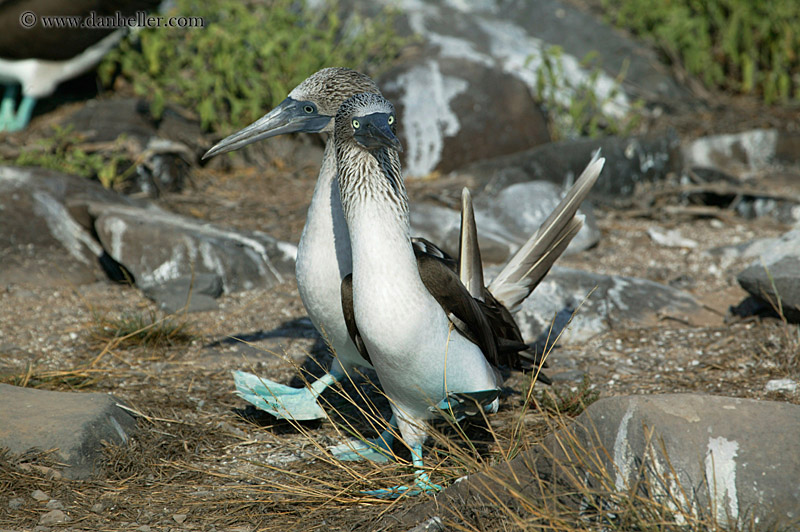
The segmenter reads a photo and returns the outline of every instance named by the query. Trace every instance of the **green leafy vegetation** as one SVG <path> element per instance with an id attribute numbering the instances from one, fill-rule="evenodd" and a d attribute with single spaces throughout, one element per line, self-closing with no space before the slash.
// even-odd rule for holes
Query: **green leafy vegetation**
<path id="1" fill-rule="evenodd" d="M 84 136 L 73 131 L 71 126 L 66 127 L 54 126 L 51 136 L 41 139 L 31 145 L 21 149 L 17 156 L 9 159 L 0 157 L 0 164 L 7 164 L 19 166 L 35 166 L 89 178 L 95 178 L 108 188 L 127 177 L 127 172 L 120 173 L 120 169 L 127 166 L 131 171 L 133 167 L 122 146 L 126 139 L 121 136 L 116 142 L 102 150 L 87 148 L 84 144 Z"/>
<path id="2" fill-rule="evenodd" d="M 201 28 L 154 28 L 139 32 L 135 41 L 128 40 L 107 56 L 100 68 L 101 79 L 108 85 L 118 75 L 130 81 L 136 93 L 152 101 L 152 112 L 158 117 L 168 102 L 172 101 L 197 112 L 204 128 L 226 132 L 256 119 L 283 99 L 289 91 L 311 73 L 328 66 L 345 66 L 369 71 L 369 66 L 384 65 L 397 54 L 404 42 L 393 30 L 389 13 L 368 20 L 352 16 L 346 25 L 340 18 L 333 4 L 314 10 L 295 0 L 253 0 L 241 2 L 234 0 L 177 0 L 174 14 L 204 18 L 205 26 Z"/>
<path id="3" fill-rule="evenodd" d="M 800 3 L 796 0 L 775 0 L 768 2 L 756 2 L 749 0 L 674 0 L 666 2 L 652 2 L 648 0 L 602 0 L 612 22 L 650 40 L 662 50 L 669 60 L 681 63 L 689 73 L 698 77 L 709 87 L 740 93 L 759 95 L 768 103 L 800 100 Z"/>
<path id="4" fill-rule="evenodd" d="M 602 94 L 597 88 L 599 78 L 603 72 L 599 66 L 597 53 L 589 53 L 580 63 L 580 68 L 589 71 L 589 75 L 579 82 L 575 82 L 565 72 L 563 48 L 551 45 L 542 55 L 541 62 L 535 70 L 536 76 L 536 93 L 549 115 L 551 136 L 555 140 L 584 136 L 597 137 L 605 135 L 625 135 L 630 133 L 640 124 L 643 101 L 634 102 L 626 112 L 608 112 L 609 108 L 616 105 L 615 100 L 621 95 L 620 86 L 626 71 L 621 72 L 611 90 Z"/>

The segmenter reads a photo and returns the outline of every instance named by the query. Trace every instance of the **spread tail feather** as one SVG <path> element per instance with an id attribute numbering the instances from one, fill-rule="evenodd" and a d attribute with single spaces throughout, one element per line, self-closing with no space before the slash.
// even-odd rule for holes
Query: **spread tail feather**
<path id="1" fill-rule="evenodd" d="M 483 301 L 484 280 L 483 269 L 478 241 L 477 231 L 470 191 L 465 187 L 462 192 L 461 226 L 459 246 L 459 278 L 473 298 Z"/>
<path id="2" fill-rule="evenodd" d="M 559 204 L 531 238 L 518 250 L 488 287 L 489 291 L 513 313 L 518 306 L 535 288 L 583 225 L 583 216 L 576 216 L 577 210 L 586 197 L 602 171 L 605 161 L 598 150 L 576 182 Z"/>

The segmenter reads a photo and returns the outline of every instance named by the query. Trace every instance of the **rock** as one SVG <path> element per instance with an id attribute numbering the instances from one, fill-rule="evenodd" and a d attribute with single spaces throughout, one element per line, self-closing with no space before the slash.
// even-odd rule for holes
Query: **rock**
<path id="1" fill-rule="evenodd" d="M 647 230 L 648 236 L 657 244 L 664 247 L 678 247 L 692 249 L 697 248 L 698 244 L 696 241 L 686 238 L 681 235 L 679 230 L 675 229 L 666 231 L 657 227 L 652 227 Z"/>
<path id="2" fill-rule="evenodd" d="M 217 309 L 218 307 L 215 299 L 223 293 L 222 277 L 214 273 L 200 273 L 193 276 L 181 277 L 143 288 L 144 294 L 158 303 L 159 308 L 169 313 L 175 313 L 184 309 L 188 312 L 194 312 Z"/>
<path id="3" fill-rule="evenodd" d="M 76 221 L 70 213 L 70 202 L 80 198 L 96 201 L 109 201 L 126 204 L 127 200 L 90 180 L 39 168 L 6 167 L 0 167 L 0 238 L 0 250 L 3 266 L 0 270 L 0 284 L 34 284 L 44 286 L 71 286 L 91 283 L 106 277 L 101 263 L 104 255 L 103 249 L 87 228 Z"/>
<path id="4" fill-rule="evenodd" d="M 758 172 L 777 164 L 797 164 L 800 160 L 800 134 L 772 129 L 757 129 L 734 134 L 717 135 L 696 139 L 686 144 L 682 149 L 683 164 L 687 168 L 712 168 L 745 179 L 752 177 Z"/>
<path id="5" fill-rule="evenodd" d="M 126 267 L 139 287 L 148 289 L 165 282 L 200 274 L 214 274 L 222 280 L 222 286 L 225 293 L 259 287 L 269 287 L 293 275 L 296 255 L 296 246 L 275 239 L 261 232 L 241 232 L 225 229 L 203 221 L 158 210 L 124 206 L 111 206 L 100 203 L 88 205 L 99 240 L 112 258 Z"/>
<path id="6" fill-rule="evenodd" d="M 798 382 L 794 380 L 787 378 L 781 379 L 773 379 L 767 382 L 765 386 L 765 392 L 785 392 L 791 394 L 795 393 L 798 388 Z"/>
<path id="7" fill-rule="evenodd" d="M 187 514 L 173 514 L 172 518 L 176 523 L 181 524 L 185 522 L 187 518 Z"/>
<path id="8" fill-rule="evenodd" d="M 602 399 L 593 404 L 568 427 L 547 436 L 541 445 L 454 484 L 437 496 L 436 501 L 407 505 L 383 521 L 411 526 L 433 516 L 444 515 L 458 523 L 458 517 L 504 507 L 525 515 L 531 506 L 559 503 L 590 519 L 594 507 L 613 509 L 613 494 L 635 488 L 658 506 L 660 511 L 671 511 L 677 524 L 684 523 L 684 516 L 698 515 L 708 521 L 709 516 L 723 527 L 743 522 L 755 524 L 755 530 L 796 529 L 798 521 L 797 502 L 800 492 L 800 405 L 694 394 L 670 394 L 650 396 L 623 396 Z M 605 511 L 600 518 L 614 520 L 614 511 Z"/>
<path id="9" fill-rule="evenodd" d="M 778 297 L 780 301 L 780 308 L 787 319 L 794 321 L 800 321 L 800 229 L 794 229 L 779 237 L 774 243 L 761 253 L 760 257 L 744 270 L 737 275 L 737 282 L 755 298 L 778 309 Z"/>
<path id="10" fill-rule="evenodd" d="M 116 405 L 121 401 L 110 395 L 94 393 L 57 392 L 17 387 L 0 383 L 0 447 L 7 447 L 11 453 L 22 453 L 32 448 L 47 450 L 57 448 L 58 460 L 68 466 L 64 471 L 64 476 L 74 479 L 86 479 L 99 471 L 98 461 L 102 456 L 103 442 L 121 444 L 136 430 L 136 419 Z M 50 500 L 49 495 L 45 494 L 40 500 Z"/>
<path id="11" fill-rule="evenodd" d="M 48 501 L 48 503 L 44 506 L 48 509 L 52 510 L 59 509 L 63 509 L 64 507 L 63 503 L 60 501 L 56 499 L 52 499 Z"/>
<path id="12" fill-rule="evenodd" d="M 424 176 L 434 172 L 447 172 L 476 160 L 515 152 L 550 141 L 545 114 L 531 97 L 528 88 L 518 79 L 497 69 L 459 58 L 432 58 L 426 55 L 396 67 L 381 78 L 380 85 L 384 94 L 396 104 L 398 114 L 404 118 L 399 123 L 399 133 L 405 148 L 402 155 L 404 174 L 412 176 Z"/>
<path id="13" fill-rule="evenodd" d="M 573 460 L 587 465 L 597 456 L 606 468 L 602 475 L 613 480 L 616 490 L 621 491 L 644 481 L 653 498 L 682 508 L 692 514 L 691 507 L 713 515 L 721 526 L 736 523 L 739 518 L 754 521 L 761 530 L 782 523 L 798 523 L 797 502 L 800 496 L 800 406 L 774 402 L 693 394 L 667 394 L 655 396 L 636 396 L 605 398 L 591 405 L 567 431 L 546 437 L 544 444 L 558 458 L 563 442 L 577 442 L 583 456 L 571 456 Z"/>
<path id="14" fill-rule="evenodd" d="M 25 501 L 23 498 L 19 497 L 14 497 L 16 498 L 11 498 L 8 502 L 8 507 L 12 510 L 16 510 L 24 506 Z"/>
<path id="15" fill-rule="evenodd" d="M 702 307 L 689 293 L 652 281 L 631 277 L 602 275 L 569 268 L 555 266 L 529 297 L 522 304 L 514 316 L 525 339 L 543 342 L 548 335 L 553 339 L 561 333 L 560 341 L 566 343 L 584 341 L 597 334 L 608 330 L 612 323 L 614 327 L 653 325 L 663 314 L 687 318 L 702 312 Z M 580 307 L 567 328 L 567 323 L 572 313 Z M 549 328 L 555 318 L 552 334 Z"/>
<path id="16" fill-rule="evenodd" d="M 37 489 L 38 490 L 34 490 L 31 494 L 31 497 L 36 500 L 42 502 L 50 499 L 50 496 L 46 493 L 41 490 Z"/>
<path id="17" fill-rule="evenodd" d="M 486 263 L 504 263 L 535 233 L 561 200 L 563 193 L 559 187 L 549 182 L 536 181 L 512 185 L 495 195 L 483 194 L 474 199 L 475 215 L 482 258 Z M 423 202 L 410 203 L 410 218 L 413 234 L 431 240 L 453 256 L 457 256 L 461 220 L 459 211 Z M 586 215 L 584 226 L 568 247 L 566 253 L 576 253 L 592 247 L 599 241 L 600 234 L 590 206 L 587 202 L 579 212 Z"/>
<path id="18" fill-rule="evenodd" d="M 136 169 L 124 186 L 125 192 L 144 194 L 149 197 L 157 197 L 168 191 L 180 191 L 189 175 L 190 167 L 197 164 L 205 143 L 199 123 L 190 121 L 170 110 L 165 110 L 159 126 L 153 117 L 146 101 L 134 98 L 122 99 L 91 100 L 63 121 L 64 127 L 70 127 L 86 136 L 86 141 L 96 143 L 118 142 L 125 146 L 128 156 L 127 167 L 136 163 Z M 126 172 L 126 165 L 122 162 L 119 171 Z"/>
<path id="19" fill-rule="evenodd" d="M 489 1 L 448 3 L 421 3 L 413 0 L 372 2 L 349 0 L 340 7 L 346 16 L 356 11 L 367 17 L 388 6 L 398 13 L 397 27 L 407 34 L 420 36 L 423 41 L 418 55 L 379 79 L 383 91 L 398 105 L 408 131 L 404 142 L 407 148 L 405 171 L 412 176 L 426 175 L 432 171 L 446 171 L 455 164 L 510 152 L 512 145 L 530 139 L 524 149 L 545 138 L 544 133 L 528 136 L 541 121 L 536 101 L 554 101 L 568 107 L 581 87 L 590 87 L 605 114 L 620 119 L 629 111 L 633 100 L 643 98 L 651 102 L 668 102 L 672 106 L 694 101 L 688 92 L 677 84 L 663 68 L 654 52 L 634 42 L 598 19 L 558 0 L 545 0 L 534 3 Z M 558 83 L 546 94 L 539 94 L 541 76 L 558 78 Z M 596 79 L 592 67 L 581 62 L 589 53 L 598 53 Z M 615 80 L 622 71 L 627 72 L 621 88 Z M 560 56 L 548 51 L 554 44 L 562 49 Z"/>
<path id="20" fill-rule="evenodd" d="M 459 169 L 452 174 L 468 178 L 474 195 L 479 196 L 485 193 L 491 198 L 494 191 L 502 190 L 513 184 L 536 180 L 549 181 L 563 187 L 570 186 L 585 168 L 598 147 L 606 161 L 603 172 L 588 197 L 612 204 L 621 197 L 626 197 L 632 194 L 637 183 L 664 179 L 670 173 L 680 170 L 679 141 L 674 132 L 665 135 L 652 137 L 607 137 L 600 139 L 581 139 L 550 143 L 517 153 L 475 163 Z"/>
<path id="21" fill-rule="evenodd" d="M 39 518 L 39 524 L 43 526 L 49 526 L 61 523 L 67 522 L 69 519 L 67 515 L 60 509 L 56 509 L 46 513 Z"/>

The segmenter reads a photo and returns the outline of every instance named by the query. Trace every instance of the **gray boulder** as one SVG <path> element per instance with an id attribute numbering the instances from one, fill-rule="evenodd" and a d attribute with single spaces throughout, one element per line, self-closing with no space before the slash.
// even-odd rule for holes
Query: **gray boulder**
<path id="1" fill-rule="evenodd" d="M 579 513 L 588 527 L 617 519 L 619 495 L 635 491 L 640 499 L 649 499 L 671 514 L 676 524 L 690 524 L 693 516 L 725 527 L 767 530 L 800 530 L 800 405 L 694 394 L 669 394 L 652 396 L 624 396 L 601 399 L 587 408 L 572 424 L 546 437 L 542 445 L 451 485 L 432 502 L 410 503 L 383 520 L 382 524 L 401 523 L 407 526 L 439 520 L 460 522 L 500 506 L 525 515 L 531 507 L 563 508 L 567 516 Z"/>
<path id="2" fill-rule="evenodd" d="M 760 257 L 744 270 L 737 275 L 737 282 L 755 298 L 777 309 L 780 300 L 780 307 L 786 318 L 795 322 L 800 321 L 800 229 L 795 229 L 786 233 L 777 239 L 765 250 L 761 252 Z"/>
<path id="3" fill-rule="evenodd" d="M 259 232 L 242 232 L 226 229 L 203 221 L 158 210 L 95 203 L 88 205 L 88 210 L 93 219 L 98 238 L 111 257 L 127 269 L 140 287 L 147 288 L 180 278 L 189 277 L 193 274 L 215 274 L 221 278 L 225 293 L 261 287 L 269 287 L 293 275 L 296 247 Z"/>
<path id="4" fill-rule="evenodd" d="M 158 304 L 159 308 L 168 313 L 175 313 L 180 311 L 195 312 L 218 309 L 216 300 L 223 292 L 223 285 L 222 278 L 214 273 L 198 273 L 193 276 L 180 277 L 157 284 L 150 285 L 143 288 L 143 293 Z"/>
<path id="5" fill-rule="evenodd" d="M 127 412 L 118 406 L 121 401 L 110 395 L 95 393 L 80 393 L 47 391 L 0 384 L 0 448 L 4 447 L 17 454 L 33 449 L 46 450 L 57 449 L 58 460 L 69 466 L 62 472 L 67 478 L 84 479 L 99 473 L 99 461 L 102 457 L 103 442 L 118 444 L 126 443 L 128 439 L 136 430 L 136 420 Z"/>
<path id="6" fill-rule="evenodd" d="M 609 329 L 612 325 L 616 327 L 653 325 L 662 314 L 685 317 L 690 317 L 702 312 L 702 306 L 689 293 L 655 282 L 638 278 L 597 274 L 574 269 L 555 266 L 529 297 L 522 304 L 514 316 L 525 339 L 543 341 L 549 335 L 554 339 L 561 332 L 560 342 L 581 342 Z M 577 308 L 577 310 L 567 328 L 567 323 Z"/>

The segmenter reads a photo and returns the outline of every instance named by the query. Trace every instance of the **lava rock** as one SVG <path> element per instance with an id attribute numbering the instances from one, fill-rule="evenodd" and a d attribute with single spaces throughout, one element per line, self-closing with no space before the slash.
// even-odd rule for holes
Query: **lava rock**
<path id="1" fill-rule="evenodd" d="M 18 387 L 0 383 L 0 447 L 7 447 L 10 452 L 17 454 L 33 449 L 47 450 L 56 448 L 59 461 L 69 466 L 63 472 L 64 476 L 74 479 L 85 479 L 99 472 L 98 460 L 102 457 L 103 442 L 119 444 L 125 443 L 136 430 L 136 420 L 127 412 L 118 406 L 121 401 L 110 395 L 95 393 L 58 392 Z"/>
<path id="2" fill-rule="evenodd" d="M 771 306 L 776 309 L 780 308 L 786 318 L 795 322 L 800 321 L 800 229 L 794 229 L 778 238 L 765 250 L 761 253 L 760 257 L 744 270 L 738 274 L 737 280 L 742 287 L 749 292 L 751 296 Z"/>
<path id="3" fill-rule="evenodd" d="M 777 164 L 797 164 L 800 160 L 800 134 L 773 129 L 758 129 L 732 134 L 717 135 L 699 138 L 687 143 L 682 149 L 683 164 L 687 168 L 713 169 L 745 179 L 754 175 L 758 172 Z"/>
<path id="4" fill-rule="evenodd" d="M 144 288 L 143 293 L 158 304 L 161 310 L 170 313 L 175 313 L 179 311 L 196 312 L 216 309 L 218 306 L 215 299 L 223 293 L 222 277 L 214 273 L 200 273 L 193 276 L 180 277 L 156 285 L 152 285 Z"/>
<path id="5" fill-rule="evenodd" d="M 671 132 L 660 136 L 638 137 L 608 137 L 600 139 L 585 138 L 547 144 L 514 154 L 478 162 L 454 171 L 454 175 L 468 178 L 476 197 L 486 193 L 490 199 L 493 194 L 513 184 L 536 180 L 549 181 L 563 187 L 571 185 L 584 169 L 598 148 L 606 161 L 603 172 L 588 197 L 612 204 L 622 197 L 627 197 L 632 194 L 637 183 L 662 180 L 669 174 L 680 170 L 679 142 L 676 134 Z"/>
<path id="6" fill-rule="evenodd" d="M 524 338 L 544 342 L 548 335 L 552 340 L 561 334 L 560 341 L 567 343 L 584 341 L 614 326 L 643 326 L 655 324 L 663 314 L 689 318 L 702 312 L 702 305 L 686 292 L 655 282 L 638 278 L 597 274 L 569 268 L 554 266 L 551 271 L 523 303 L 514 316 Z"/>
<path id="7" fill-rule="evenodd" d="M 275 239 L 261 232 L 241 232 L 222 228 L 206 222 L 160 210 L 98 204 L 91 204 L 89 208 L 99 240 L 112 258 L 126 267 L 139 287 L 149 289 L 164 282 L 199 274 L 213 274 L 221 277 L 223 289 L 226 293 L 258 287 L 269 287 L 294 274 L 295 246 Z"/>

